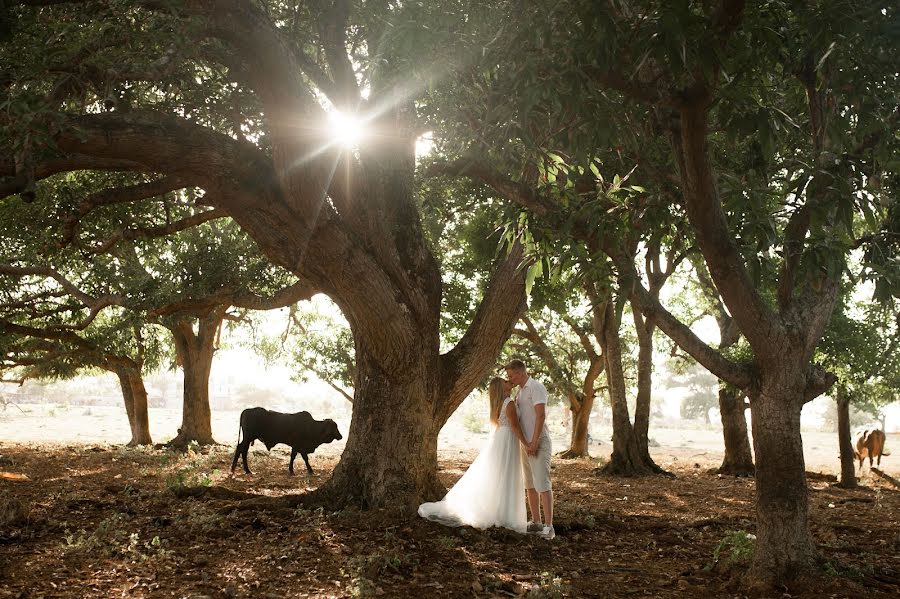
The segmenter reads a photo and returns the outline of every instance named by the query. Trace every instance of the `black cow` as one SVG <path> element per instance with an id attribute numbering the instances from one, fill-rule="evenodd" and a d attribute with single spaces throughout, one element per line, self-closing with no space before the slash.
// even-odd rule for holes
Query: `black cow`
<path id="1" fill-rule="evenodd" d="M 301 455 L 306 465 L 308 474 L 314 474 L 308 460 L 308 454 L 313 453 L 319 445 L 343 438 L 336 424 L 332 419 L 317 421 L 306 411 L 288 414 L 271 411 L 261 407 L 256 407 L 243 410 L 240 417 L 238 444 L 234 455 L 231 471 L 235 470 L 239 456 L 242 456 L 243 466 L 246 473 L 251 474 L 247 461 L 247 454 L 250 446 L 258 439 L 263 442 L 268 450 L 281 442 L 292 447 L 288 473 L 294 474 L 293 464 L 297 453 Z M 240 439 L 243 430 L 243 440 Z"/>

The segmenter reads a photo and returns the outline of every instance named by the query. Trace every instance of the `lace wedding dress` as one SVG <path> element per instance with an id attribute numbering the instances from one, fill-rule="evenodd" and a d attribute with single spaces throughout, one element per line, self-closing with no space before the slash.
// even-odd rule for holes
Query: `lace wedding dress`
<path id="1" fill-rule="evenodd" d="M 527 527 L 523 476 L 521 467 L 520 444 L 509 424 L 506 412 L 507 405 L 513 400 L 507 397 L 501 408 L 498 427 L 491 433 L 484 447 L 465 473 L 441 501 L 421 504 L 418 510 L 419 516 L 450 526 L 466 525 L 481 529 L 498 526 L 525 533 Z"/>

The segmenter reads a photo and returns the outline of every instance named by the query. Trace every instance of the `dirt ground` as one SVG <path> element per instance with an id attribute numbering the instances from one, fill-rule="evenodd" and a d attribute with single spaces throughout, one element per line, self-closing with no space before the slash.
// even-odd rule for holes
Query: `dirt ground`
<path id="1" fill-rule="evenodd" d="M 740 597 L 734 578 L 746 569 L 754 534 L 753 481 L 707 474 L 708 461 L 692 462 L 688 453 L 668 465 L 677 477 L 612 479 L 595 476 L 596 460 L 554 461 L 557 539 L 550 541 L 501 530 L 450 529 L 415 517 L 400 517 L 386 512 L 286 507 L 276 499 L 302 493 L 324 482 L 339 459 L 339 447 L 330 446 L 313 455 L 314 477 L 287 475 L 287 450 L 251 452 L 252 476 L 230 476 L 231 447 L 219 446 L 183 455 L 155 449 L 130 449 L 104 444 L 59 445 L 0 443 L 0 559 L 0 597 L 159 597 L 222 598 L 245 597 Z M 810 477 L 811 525 L 823 559 L 821 578 L 802 589 L 783 589 L 776 597 L 900 596 L 900 491 L 866 469 L 861 490 L 841 491 L 824 475 Z M 443 449 L 440 458 L 442 480 L 451 486 L 475 456 L 474 449 Z"/>

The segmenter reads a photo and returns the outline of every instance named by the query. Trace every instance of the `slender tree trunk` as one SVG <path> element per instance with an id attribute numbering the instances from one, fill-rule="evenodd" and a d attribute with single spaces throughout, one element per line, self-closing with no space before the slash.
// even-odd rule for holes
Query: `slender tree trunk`
<path id="1" fill-rule="evenodd" d="M 182 423 L 177 436 L 167 444 L 173 447 L 184 448 L 193 440 L 201 445 L 215 444 L 211 429 L 211 413 L 209 401 L 209 378 L 214 350 L 216 332 L 222 321 L 226 308 L 220 306 L 199 318 L 198 333 L 194 332 L 192 318 L 177 317 L 170 328 L 172 332 L 177 353 L 184 372 L 183 407 Z"/>
<path id="2" fill-rule="evenodd" d="M 747 477 L 753 476 L 755 472 L 755 466 L 753 461 L 745 415 L 746 406 L 743 396 L 736 390 L 724 383 L 720 383 L 719 392 L 719 405 L 724 437 L 725 452 L 722 465 L 715 471 L 720 474 Z"/>
<path id="3" fill-rule="evenodd" d="M 603 320 L 603 351 L 606 362 L 606 373 L 612 413 L 613 435 L 613 450 L 608 463 L 600 469 L 600 474 L 627 476 L 650 474 L 654 471 L 645 461 L 643 453 L 640 448 L 637 436 L 630 420 L 626 396 L 626 391 L 621 352 L 621 342 L 619 332 L 620 320 L 614 302 L 608 302 Z"/>
<path id="4" fill-rule="evenodd" d="M 856 466 L 854 451 L 851 438 L 849 408 L 850 399 L 848 395 L 839 388 L 836 399 L 838 418 L 838 431 L 841 467 L 841 477 L 839 485 L 844 488 L 857 488 L 857 480 L 855 472 Z"/>
<path id="5" fill-rule="evenodd" d="M 149 426 L 147 394 L 140 371 L 134 368 L 120 367 L 115 370 L 116 375 L 118 376 L 131 432 L 131 439 L 127 446 L 152 445 Z"/>
<path id="6" fill-rule="evenodd" d="M 667 473 L 655 463 L 649 454 L 649 424 L 652 394 L 652 383 L 653 333 L 655 326 L 651 317 L 645 318 L 636 303 L 632 302 L 632 312 L 637 333 L 639 349 L 638 354 L 638 388 L 635 408 L 634 429 L 637 444 L 642 456 L 644 464 L 652 471 L 658 473 Z"/>
<path id="7" fill-rule="evenodd" d="M 404 511 L 415 510 L 421 502 L 438 500 L 445 490 L 437 476 L 437 437 L 443 422 L 436 421 L 434 405 L 441 392 L 437 371 L 432 362 L 424 358 L 402 381 L 392 380 L 379 370 L 363 349 L 358 346 L 353 415 L 342 457 L 331 479 L 317 492 L 332 505 L 355 503 L 362 508 L 389 506 Z"/>
<path id="8" fill-rule="evenodd" d="M 791 580 L 809 573 L 814 565 L 816 553 L 808 522 L 808 493 L 800 427 L 800 416 L 806 379 L 785 359 L 785 365 L 778 371 L 763 379 L 759 396 L 750 399 L 756 467 L 757 544 L 753 564 L 749 572 L 751 585 L 761 588 L 770 588 L 776 583 Z M 770 366 L 767 371 L 774 371 L 776 367 Z"/>
<path id="9" fill-rule="evenodd" d="M 585 397 L 570 398 L 571 425 L 570 442 L 570 447 L 558 456 L 564 459 L 569 459 L 585 457 L 589 457 L 588 431 L 589 425 L 589 421 L 594 401 L 593 395 Z"/>

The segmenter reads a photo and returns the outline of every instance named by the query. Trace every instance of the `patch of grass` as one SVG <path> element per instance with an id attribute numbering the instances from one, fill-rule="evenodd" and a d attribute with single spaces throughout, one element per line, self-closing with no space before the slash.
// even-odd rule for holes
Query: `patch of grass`
<path id="1" fill-rule="evenodd" d="M 844 565 L 839 563 L 834 563 L 830 561 L 826 561 L 821 567 L 823 572 L 828 575 L 834 577 L 843 577 L 857 579 L 874 574 L 874 567 L 868 563 L 858 566 L 854 564 L 848 564 Z"/>
<path id="2" fill-rule="evenodd" d="M 726 531 L 725 537 L 722 539 L 713 551 L 713 560 L 706 568 L 706 570 L 711 570 L 720 564 L 726 568 L 730 568 L 734 566 L 746 566 L 751 562 L 754 554 L 756 536 L 747 532 L 742 530 L 736 531 Z M 727 551 L 727 556 L 723 558 Z"/>
<path id="3" fill-rule="evenodd" d="M 460 544 L 460 540 L 455 537 L 449 536 L 442 536 L 435 539 L 435 544 L 442 549 L 449 550 L 457 548 Z"/>
<path id="4" fill-rule="evenodd" d="M 567 596 L 570 589 L 563 581 L 561 577 L 555 575 L 549 572 L 542 572 L 538 582 L 532 585 L 526 596 L 533 599 L 558 599 Z"/>

